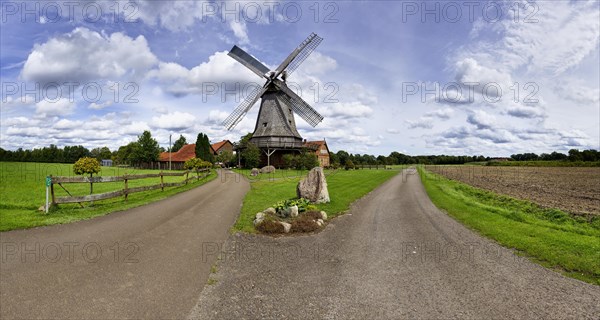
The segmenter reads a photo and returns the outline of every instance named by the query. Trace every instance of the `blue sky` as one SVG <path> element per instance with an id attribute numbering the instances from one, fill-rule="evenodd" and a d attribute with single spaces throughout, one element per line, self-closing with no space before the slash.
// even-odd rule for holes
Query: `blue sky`
<path id="1" fill-rule="evenodd" d="M 290 78 L 301 90 L 301 96 L 326 118 L 314 129 L 296 117 L 301 135 L 308 139 L 326 139 L 332 151 L 343 149 L 353 153 L 388 154 L 393 150 L 411 154 L 481 154 L 499 157 L 521 152 L 550 152 L 556 150 L 599 148 L 600 142 L 600 21 L 600 9 L 598 1 L 467 2 L 435 1 L 304 2 L 250 1 L 205 2 L 130 1 L 53 1 L 1 2 L 0 76 L 2 97 L 0 147 L 8 149 L 41 147 L 53 143 L 59 146 L 81 144 L 89 148 L 104 146 L 114 149 L 135 139 L 144 130 L 150 130 L 162 146 L 168 146 L 168 134 L 183 134 L 192 143 L 199 131 L 206 132 L 214 143 L 223 139 L 237 140 L 242 135 L 253 130 L 258 104 L 234 130 L 226 131 L 219 123 L 236 107 L 248 84 L 263 81 L 225 54 L 235 43 L 270 67 L 275 67 L 313 31 L 325 40 Z"/>

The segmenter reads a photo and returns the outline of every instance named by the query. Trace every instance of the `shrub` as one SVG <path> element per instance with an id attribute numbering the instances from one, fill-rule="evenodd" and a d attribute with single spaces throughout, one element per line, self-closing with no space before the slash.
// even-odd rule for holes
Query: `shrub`
<path id="1" fill-rule="evenodd" d="M 314 230 L 320 229 L 318 225 L 315 221 L 313 217 L 305 214 L 303 214 L 298 217 L 298 218 L 291 222 L 291 232 L 298 232 L 302 233 L 316 231 Z"/>
<path id="2" fill-rule="evenodd" d="M 283 233 L 286 231 L 285 230 L 282 224 L 274 220 L 266 219 L 264 221 L 259 224 L 255 227 L 259 232 L 271 234 L 279 233 Z"/>
<path id="3" fill-rule="evenodd" d="M 77 161 L 73 166 L 73 170 L 76 175 L 90 174 L 90 176 L 95 173 L 99 173 L 101 168 L 100 169 L 100 164 L 97 159 L 89 157 L 84 157 L 77 160 Z"/>
<path id="4" fill-rule="evenodd" d="M 345 170 L 347 170 L 354 169 L 355 167 L 354 163 L 350 160 L 347 160 L 345 166 Z"/>

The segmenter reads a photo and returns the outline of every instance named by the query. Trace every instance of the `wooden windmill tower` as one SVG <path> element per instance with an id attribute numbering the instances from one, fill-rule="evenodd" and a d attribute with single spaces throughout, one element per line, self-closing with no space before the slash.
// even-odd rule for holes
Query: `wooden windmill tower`
<path id="1" fill-rule="evenodd" d="M 240 105 L 224 120 L 223 124 L 229 131 L 238 124 L 260 98 L 261 104 L 255 128 L 250 141 L 261 149 L 267 157 L 267 164 L 271 164 L 271 156 L 280 150 L 279 155 L 275 160 L 281 159 L 281 155 L 287 152 L 298 151 L 302 148 L 303 140 L 296 128 L 294 112 L 308 123 L 314 127 L 323 120 L 322 116 L 300 97 L 287 87 L 286 82 L 287 77 L 312 53 L 323 39 L 313 33 L 305 40 L 274 70 L 270 70 L 266 66 L 237 46 L 234 46 L 228 54 L 260 77 L 266 79 L 266 83 L 252 91 Z"/>

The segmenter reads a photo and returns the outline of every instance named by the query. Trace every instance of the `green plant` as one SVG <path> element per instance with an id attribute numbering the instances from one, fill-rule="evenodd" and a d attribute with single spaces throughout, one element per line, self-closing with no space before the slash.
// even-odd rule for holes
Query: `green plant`
<path id="1" fill-rule="evenodd" d="M 97 159 L 89 157 L 83 157 L 78 160 L 73 166 L 73 172 L 77 175 L 90 174 L 90 176 L 95 173 L 99 173 L 101 169 L 99 161 Z"/>

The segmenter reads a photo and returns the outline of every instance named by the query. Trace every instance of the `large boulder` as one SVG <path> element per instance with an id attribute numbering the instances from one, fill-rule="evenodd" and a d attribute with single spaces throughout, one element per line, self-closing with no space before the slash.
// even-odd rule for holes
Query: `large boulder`
<path id="1" fill-rule="evenodd" d="M 258 175 L 260 172 L 258 168 L 252 168 L 250 174 L 250 176 L 258 176 Z"/>
<path id="2" fill-rule="evenodd" d="M 304 198 L 309 200 L 314 203 L 326 203 L 330 202 L 330 198 L 328 192 L 326 179 L 322 167 L 315 167 L 309 171 L 308 176 L 304 179 L 299 182 L 297 186 L 297 196 L 300 198 Z"/>
<path id="3" fill-rule="evenodd" d="M 266 166 L 262 168 L 261 169 L 261 173 L 271 173 L 275 172 L 275 167 L 273 166 Z"/>

